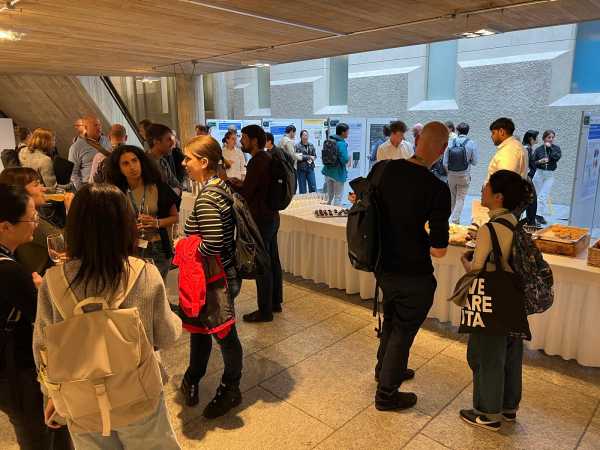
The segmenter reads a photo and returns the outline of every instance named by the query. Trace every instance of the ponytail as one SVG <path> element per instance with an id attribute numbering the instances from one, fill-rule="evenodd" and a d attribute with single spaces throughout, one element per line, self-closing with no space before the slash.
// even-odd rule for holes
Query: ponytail
<path id="1" fill-rule="evenodd" d="M 492 192 L 496 194 L 500 193 L 503 197 L 503 204 L 504 208 L 513 211 L 525 204 L 529 204 L 530 200 L 533 196 L 533 189 L 531 184 L 528 180 L 524 179 L 518 174 L 514 172 L 506 170 L 500 170 L 492 175 L 489 180 Z"/>

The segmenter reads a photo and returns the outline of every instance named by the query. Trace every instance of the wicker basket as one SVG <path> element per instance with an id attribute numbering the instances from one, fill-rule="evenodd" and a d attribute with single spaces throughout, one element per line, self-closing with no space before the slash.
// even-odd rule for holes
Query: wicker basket
<path id="1" fill-rule="evenodd" d="M 598 240 L 593 246 L 588 249 L 588 259 L 587 264 L 591 266 L 600 267 L 600 240 Z"/>

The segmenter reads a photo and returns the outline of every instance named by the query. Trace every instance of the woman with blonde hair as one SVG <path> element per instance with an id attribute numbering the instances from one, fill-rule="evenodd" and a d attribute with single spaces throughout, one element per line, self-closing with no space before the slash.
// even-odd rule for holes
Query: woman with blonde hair
<path id="1" fill-rule="evenodd" d="M 186 241 L 196 245 L 193 236 L 200 236 L 201 240 L 198 250 L 206 267 L 214 266 L 215 259 L 221 273 L 218 277 L 226 279 L 224 295 L 206 296 L 206 303 L 201 307 L 193 328 L 185 326 L 190 333 L 190 360 L 181 387 L 187 406 L 195 406 L 198 402 L 198 383 L 205 374 L 211 353 L 213 336 L 220 347 L 224 365 L 224 371 L 214 399 L 205 407 L 203 415 L 210 419 L 221 416 L 242 402 L 239 386 L 242 374 L 243 356 L 242 348 L 235 325 L 234 299 L 239 293 L 242 284 L 235 267 L 235 221 L 232 203 L 232 192 L 227 184 L 218 176 L 225 163 L 222 151 L 217 141 L 209 136 L 196 136 L 185 147 L 183 164 L 191 179 L 203 185 L 193 209 L 185 224 Z M 176 262 L 180 268 L 180 281 L 182 271 L 197 280 L 199 273 L 193 273 L 196 268 L 184 267 L 180 259 L 179 243 L 176 252 Z M 199 253 L 194 250 L 192 254 Z"/>
<path id="2" fill-rule="evenodd" d="M 55 146 L 56 140 L 54 132 L 51 130 L 43 128 L 37 128 L 33 133 L 28 143 L 27 147 L 22 149 L 19 154 L 19 159 L 22 167 L 28 167 L 37 171 L 40 175 L 45 186 L 48 187 L 54 187 L 56 184 L 56 179 L 52 159 L 47 155 L 51 154 Z"/>

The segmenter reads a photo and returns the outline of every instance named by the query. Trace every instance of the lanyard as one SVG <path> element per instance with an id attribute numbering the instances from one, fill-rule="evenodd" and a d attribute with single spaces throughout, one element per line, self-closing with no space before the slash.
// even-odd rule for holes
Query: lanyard
<path id="1" fill-rule="evenodd" d="M 133 207 L 136 213 L 136 215 L 139 215 L 141 210 L 143 212 L 144 210 L 146 198 L 146 187 L 144 184 L 144 190 L 140 204 L 139 209 L 135 201 L 132 190 L 128 188 L 128 195 L 132 204 Z"/>

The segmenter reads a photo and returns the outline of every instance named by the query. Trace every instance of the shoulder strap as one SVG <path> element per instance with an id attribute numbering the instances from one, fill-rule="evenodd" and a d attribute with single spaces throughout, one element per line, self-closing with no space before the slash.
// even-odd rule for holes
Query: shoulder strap
<path id="1" fill-rule="evenodd" d="M 496 222 L 508 228 L 512 231 L 514 232 L 516 230 L 516 226 L 506 219 L 500 218 L 496 218 L 498 219 L 494 219 L 493 222 Z"/>
<path id="2" fill-rule="evenodd" d="M 502 253 L 500 247 L 498 238 L 495 229 L 491 223 L 486 223 L 489 230 L 492 243 L 493 252 L 494 256 L 494 262 L 497 271 L 504 271 L 502 263 Z"/>
<path id="3" fill-rule="evenodd" d="M 75 307 L 79 301 L 75 296 L 71 289 L 68 281 L 64 272 L 64 265 L 51 268 L 46 272 L 45 276 L 51 300 L 61 316 L 65 320 L 73 316 Z"/>

